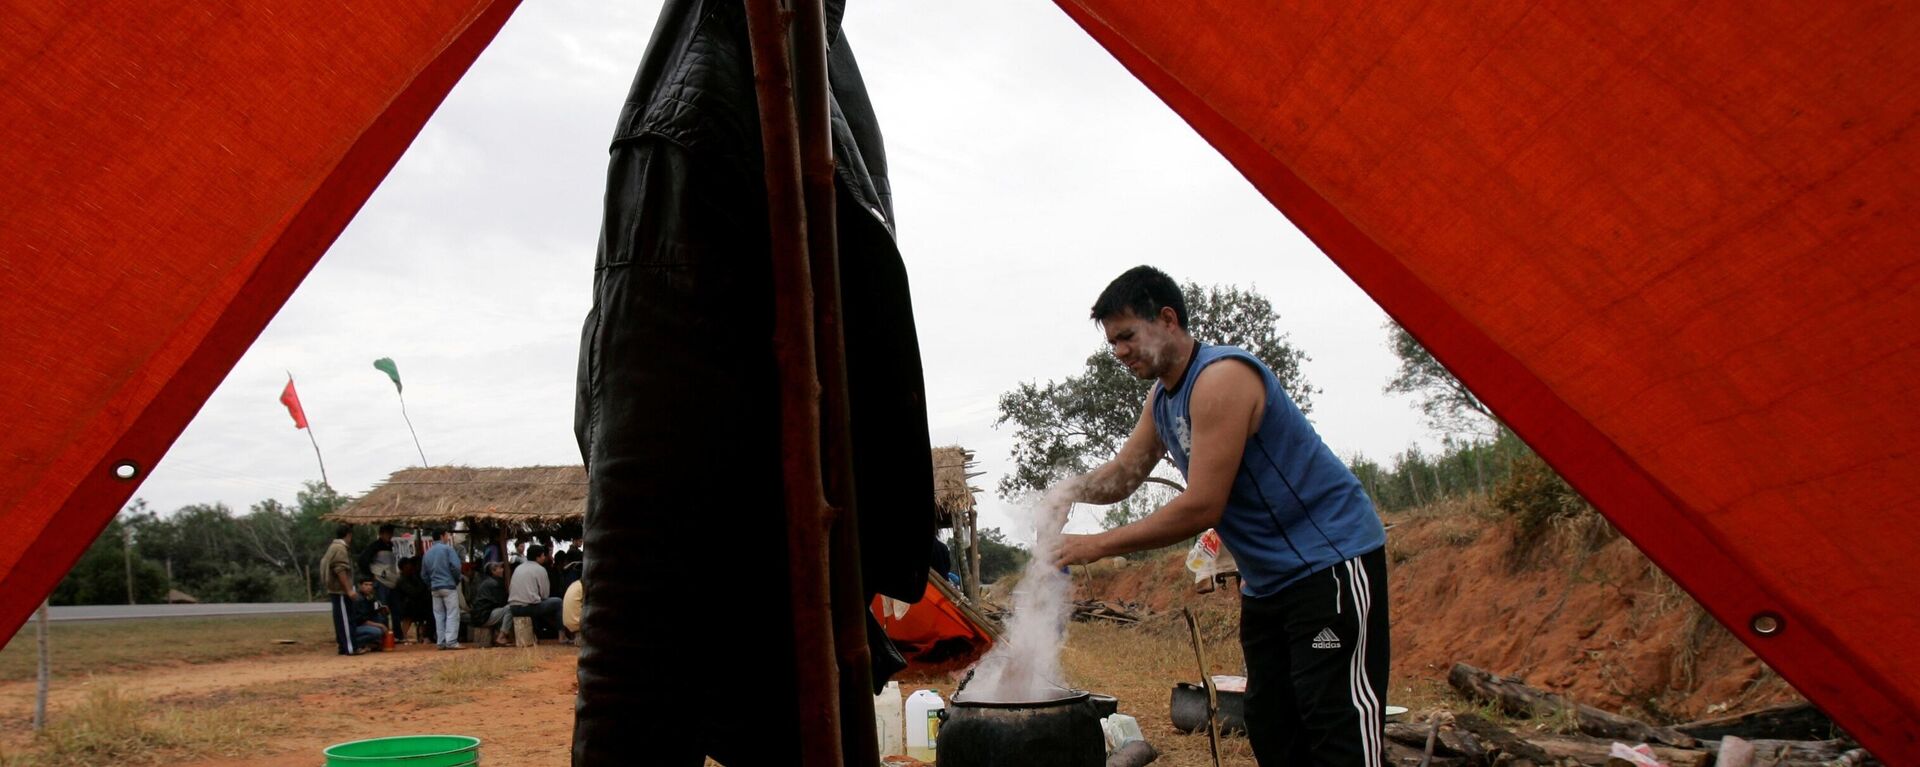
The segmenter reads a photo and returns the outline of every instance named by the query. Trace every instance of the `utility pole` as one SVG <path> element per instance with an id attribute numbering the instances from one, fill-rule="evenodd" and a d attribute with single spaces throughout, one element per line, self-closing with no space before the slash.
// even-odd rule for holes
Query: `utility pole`
<path id="1" fill-rule="evenodd" d="M 131 562 L 132 558 L 132 532 L 130 526 L 122 524 L 123 542 L 123 560 L 125 565 L 127 605 L 135 605 L 133 570 Z"/>
<path id="2" fill-rule="evenodd" d="M 43 732 L 47 722 L 46 711 L 50 679 L 50 660 L 48 630 L 48 603 L 44 599 L 37 611 L 38 674 L 35 704 L 32 720 L 33 731 L 37 734 Z"/>

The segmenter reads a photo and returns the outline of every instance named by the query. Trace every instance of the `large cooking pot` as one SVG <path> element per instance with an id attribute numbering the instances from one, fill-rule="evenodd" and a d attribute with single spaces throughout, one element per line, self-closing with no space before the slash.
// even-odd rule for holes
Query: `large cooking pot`
<path id="1" fill-rule="evenodd" d="M 1033 702 L 990 702 L 969 700 L 964 690 L 956 695 L 944 712 L 937 743 L 937 761 L 940 767 L 1104 767 L 1106 761 L 1105 742 L 1099 719 L 1113 712 L 1114 699 L 1079 690 L 1061 690 L 1056 698 Z"/>

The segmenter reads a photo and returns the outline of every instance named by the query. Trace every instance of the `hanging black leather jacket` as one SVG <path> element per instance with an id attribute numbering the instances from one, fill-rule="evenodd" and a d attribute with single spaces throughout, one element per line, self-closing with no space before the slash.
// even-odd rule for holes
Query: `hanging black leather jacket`
<path id="1" fill-rule="evenodd" d="M 584 626 L 574 764 L 628 764 L 634 753 L 619 744 L 645 743 L 648 764 L 700 764 L 699 753 L 736 765 L 792 763 L 797 732 L 821 712 L 792 711 L 792 665 L 780 469 L 778 383 L 773 356 L 773 290 L 758 118 L 744 14 L 738 0 L 678 0 L 666 4 L 614 133 L 594 299 L 582 336 L 576 430 L 590 478 L 584 579 L 593 591 Z M 843 2 L 828 2 L 837 203 L 855 487 L 866 591 L 916 601 L 924 591 L 934 512 L 923 381 L 905 270 L 895 241 L 882 138 L 840 23 Z M 719 712 L 744 695 L 769 705 L 745 736 L 733 717 Z"/>

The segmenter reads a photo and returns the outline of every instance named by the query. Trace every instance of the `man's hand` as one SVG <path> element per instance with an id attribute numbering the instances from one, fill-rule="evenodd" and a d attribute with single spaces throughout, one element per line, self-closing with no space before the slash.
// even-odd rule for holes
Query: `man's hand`
<path id="1" fill-rule="evenodd" d="M 1104 534 L 1083 535 L 1079 534 L 1064 534 L 1053 564 L 1062 567 L 1081 564 L 1087 564 L 1107 556 Z"/>

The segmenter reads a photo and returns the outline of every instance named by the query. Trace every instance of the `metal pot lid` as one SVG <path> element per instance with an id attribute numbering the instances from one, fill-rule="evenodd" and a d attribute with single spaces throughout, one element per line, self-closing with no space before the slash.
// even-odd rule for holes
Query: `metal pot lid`
<path id="1" fill-rule="evenodd" d="M 964 690 L 956 693 L 950 702 L 957 707 L 1004 709 L 1041 708 L 1072 705 L 1088 700 L 1091 695 L 1090 691 L 1055 688 L 1060 692 L 1058 697 L 1034 701 L 976 701 L 968 698 L 968 691 Z"/>

